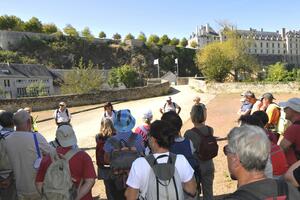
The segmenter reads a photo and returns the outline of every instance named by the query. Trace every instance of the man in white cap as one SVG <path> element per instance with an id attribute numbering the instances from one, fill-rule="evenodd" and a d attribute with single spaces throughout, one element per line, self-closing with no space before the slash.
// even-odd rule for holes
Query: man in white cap
<path id="1" fill-rule="evenodd" d="M 57 125 L 59 126 L 65 124 L 70 124 L 71 118 L 71 114 L 68 109 L 67 110 L 66 103 L 64 102 L 60 102 L 59 104 L 59 108 L 55 110 L 53 116 Z"/>
<path id="2" fill-rule="evenodd" d="M 93 200 L 91 190 L 95 182 L 96 174 L 91 157 L 87 153 L 83 151 L 77 150 L 76 152 L 69 160 L 70 174 L 71 172 L 72 179 L 77 189 L 77 195 L 76 199 L 81 200 L 79 199 L 86 200 Z M 74 146 L 76 146 L 77 142 L 76 136 L 73 128 L 69 125 L 61 125 L 56 132 L 56 138 L 60 146 L 56 150 L 59 155 L 65 155 L 70 151 L 74 150 Z M 42 161 L 36 177 L 36 185 L 38 189 L 41 193 L 46 172 L 52 161 L 49 155 L 42 159 Z"/>
<path id="3" fill-rule="evenodd" d="M 166 102 L 162 108 L 160 108 L 160 112 L 161 114 L 171 111 L 176 112 L 177 110 L 177 114 L 179 114 L 181 110 L 181 107 L 177 104 L 174 102 L 172 102 L 172 98 L 170 97 L 168 97 L 166 101 Z"/>
<path id="4" fill-rule="evenodd" d="M 286 130 L 284 133 L 284 137 L 280 143 L 280 145 L 283 149 L 285 151 L 288 163 L 290 165 L 294 164 L 297 160 L 300 160 L 300 139 L 299 135 L 300 131 L 300 98 L 292 98 L 285 102 L 281 102 L 279 105 L 284 108 L 284 112 L 286 113 L 286 119 L 290 120 L 292 123 Z"/>

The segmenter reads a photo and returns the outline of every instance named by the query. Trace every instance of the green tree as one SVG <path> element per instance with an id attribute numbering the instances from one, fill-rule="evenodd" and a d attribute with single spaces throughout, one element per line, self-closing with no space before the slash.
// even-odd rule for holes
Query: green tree
<path id="1" fill-rule="evenodd" d="M 38 18 L 34 17 L 32 17 L 29 21 L 25 22 L 24 26 L 24 30 L 29 32 L 33 32 L 40 33 L 43 31 L 43 26 L 41 22 Z"/>
<path id="2" fill-rule="evenodd" d="M 119 33 L 115 33 L 113 36 L 113 39 L 116 40 L 121 40 L 121 35 Z"/>
<path id="3" fill-rule="evenodd" d="M 190 45 L 192 48 L 196 48 L 198 45 L 196 41 L 192 41 Z"/>
<path id="4" fill-rule="evenodd" d="M 43 32 L 49 34 L 56 33 L 58 30 L 57 26 L 55 24 L 51 23 L 49 24 L 43 24 Z"/>
<path id="5" fill-rule="evenodd" d="M 130 33 L 126 35 L 124 39 L 124 41 L 127 40 L 131 40 L 135 38 L 131 33 Z"/>
<path id="6" fill-rule="evenodd" d="M 145 34 L 142 32 L 141 31 L 137 38 L 139 40 L 140 40 L 144 42 L 146 42 L 147 39 Z"/>
<path id="7" fill-rule="evenodd" d="M 162 36 L 159 40 L 158 44 L 161 45 L 167 45 L 170 43 L 170 39 L 169 38 L 166 34 Z"/>
<path id="8" fill-rule="evenodd" d="M 83 58 L 81 58 L 78 64 L 77 64 L 73 67 L 71 72 L 65 76 L 63 85 L 62 86 L 62 92 L 65 94 L 71 94 L 69 93 L 78 94 L 87 93 L 92 92 L 99 91 L 102 83 L 102 75 L 99 70 L 94 69 L 94 65 L 90 60 L 88 64 L 83 63 Z"/>
<path id="9" fill-rule="evenodd" d="M 23 31 L 24 29 L 24 22 L 19 18 L 15 16 L 11 15 L 12 16 L 4 15 L 2 16 L 0 16 L 0 30 L 8 30 Z"/>
<path id="10" fill-rule="evenodd" d="M 106 36 L 105 32 L 101 31 L 99 34 L 99 38 L 102 39 L 106 38 Z"/>
<path id="11" fill-rule="evenodd" d="M 196 57 L 196 61 L 199 68 L 209 79 L 218 81 L 223 82 L 228 75 L 232 75 L 235 81 L 246 80 L 252 79 L 253 75 L 257 76 L 258 69 L 258 65 L 256 61 L 252 56 L 247 53 L 249 41 L 243 39 L 234 31 L 227 29 L 226 36 L 227 40 L 221 43 L 219 42 L 209 44 L 199 51 L 198 52 Z"/>
<path id="12" fill-rule="evenodd" d="M 179 39 L 175 38 L 173 38 L 170 42 L 169 44 L 175 46 L 177 46 L 179 43 Z"/>
<path id="13" fill-rule="evenodd" d="M 66 35 L 73 37 L 79 37 L 79 35 L 77 31 L 72 25 L 69 24 L 67 25 L 66 26 L 63 30 Z"/>
<path id="14" fill-rule="evenodd" d="M 136 86 L 137 85 L 139 81 L 138 74 L 135 68 L 132 67 L 128 65 L 124 65 L 122 66 L 117 68 L 113 68 L 110 73 L 108 82 L 110 86 L 114 87 L 118 87 L 120 83 L 123 83 L 127 88 L 131 88 Z"/>
<path id="15" fill-rule="evenodd" d="M 188 41 L 185 37 L 183 38 L 182 38 L 179 45 L 183 47 L 186 47 L 188 45 Z"/>
<path id="16" fill-rule="evenodd" d="M 153 35 L 150 35 L 147 42 L 149 45 L 158 44 L 158 43 L 160 39 L 157 35 L 151 34 Z"/>
<path id="17" fill-rule="evenodd" d="M 89 28 L 87 27 L 86 27 L 81 31 L 83 32 L 81 32 L 83 37 L 84 37 L 89 41 L 93 41 L 94 39 L 94 37 L 91 32 Z"/>
<path id="18" fill-rule="evenodd" d="M 230 61 L 229 61 L 222 45 L 222 43 L 211 43 L 203 48 L 203 49 L 197 52 L 196 57 L 196 61 L 197 65 L 201 71 L 208 80 L 212 80 L 220 82 L 224 82 L 230 71 Z"/>
<path id="19" fill-rule="evenodd" d="M 288 75 L 288 70 L 286 70 L 285 65 L 283 63 L 279 62 L 275 63 L 277 64 L 270 65 L 268 66 L 267 75 L 267 80 L 272 81 L 284 81 L 285 79 Z"/>
<path id="20" fill-rule="evenodd" d="M 46 86 L 44 82 L 42 81 L 36 81 L 38 82 L 34 82 L 30 84 L 26 87 L 26 90 L 27 96 L 33 97 L 42 96 L 47 96 L 48 94 L 46 90 Z"/>

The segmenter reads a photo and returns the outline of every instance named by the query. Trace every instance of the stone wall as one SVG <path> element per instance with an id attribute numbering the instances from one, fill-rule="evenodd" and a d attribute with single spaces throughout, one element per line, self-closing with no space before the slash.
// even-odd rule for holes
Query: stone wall
<path id="1" fill-rule="evenodd" d="M 0 100 L 0 108 L 5 110 L 14 111 L 18 110 L 19 108 L 23 108 L 28 106 L 32 107 L 33 111 L 52 109 L 57 108 L 58 102 L 63 101 L 67 103 L 69 107 L 76 106 L 86 105 L 97 104 L 103 103 L 108 101 L 127 100 L 131 100 L 147 98 L 163 95 L 168 93 L 170 88 L 170 82 L 165 82 L 163 83 L 145 87 L 141 87 L 128 89 L 116 90 L 104 90 L 97 93 L 81 94 L 64 95 L 45 97 L 32 98 L 10 99 Z"/>
<path id="2" fill-rule="evenodd" d="M 208 93 L 241 93 L 245 91 L 250 90 L 256 93 L 260 94 L 265 92 L 278 93 L 300 93 L 300 84 L 296 82 L 284 83 L 230 83 L 219 83 L 207 82 L 203 80 L 198 80 L 194 78 L 189 78 L 189 85 L 195 89 L 201 92 Z"/>

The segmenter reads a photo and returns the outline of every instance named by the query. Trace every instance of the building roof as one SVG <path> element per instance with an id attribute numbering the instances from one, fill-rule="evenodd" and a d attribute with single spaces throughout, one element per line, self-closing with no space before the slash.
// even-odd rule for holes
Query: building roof
<path id="1" fill-rule="evenodd" d="M 7 76 L 24 77 L 28 78 L 33 77 L 52 77 L 52 75 L 48 69 L 44 65 L 34 64 L 22 64 L 4 63 L 0 63 L 0 76 Z"/>

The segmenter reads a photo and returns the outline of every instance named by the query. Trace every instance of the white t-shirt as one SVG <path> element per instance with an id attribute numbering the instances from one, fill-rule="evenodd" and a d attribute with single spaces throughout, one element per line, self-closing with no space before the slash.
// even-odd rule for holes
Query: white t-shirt
<path id="1" fill-rule="evenodd" d="M 130 170 L 129 176 L 126 183 L 129 186 L 135 189 L 139 189 L 141 194 L 141 196 L 145 196 L 146 192 L 147 192 L 149 176 L 152 169 L 145 158 L 141 157 L 142 158 L 139 158 L 134 161 Z M 176 159 L 175 166 L 177 170 L 180 177 L 181 183 L 185 183 L 189 181 L 193 178 L 194 172 L 193 168 L 190 165 L 184 156 L 179 154 Z M 168 157 L 164 157 L 162 158 L 157 160 L 159 164 L 160 163 L 166 163 L 168 159 Z M 169 155 L 169 152 L 166 153 L 154 154 L 155 159 L 156 158 L 161 155 Z"/>
<path id="2" fill-rule="evenodd" d="M 176 109 L 180 107 L 174 102 L 171 102 L 171 104 L 165 103 L 162 109 L 164 113 L 171 111 L 177 112 L 176 111 Z"/>
<path id="3" fill-rule="evenodd" d="M 68 108 L 64 109 L 64 111 L 60 111 L 58 108 L 58 113 L 56 109 L 54 112 L 54 115 L 53 116 L 55 120 L 57 116 L 57 123 L 68 122 L 69 122 L 69 121 L 71 118 L 71 114 L 68 109 L 68 115 L 66 109 Z"/>

